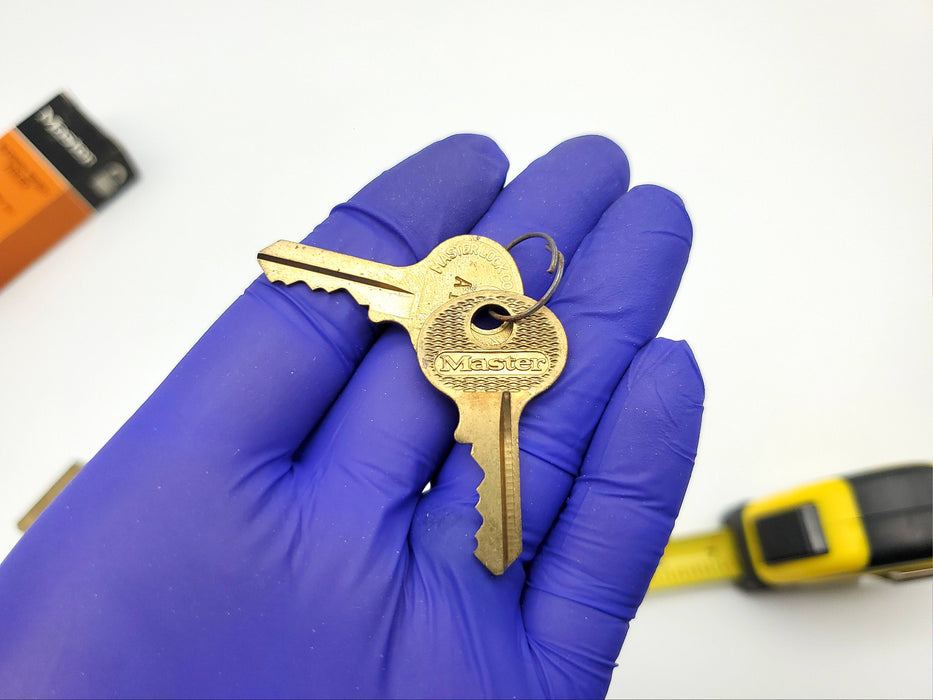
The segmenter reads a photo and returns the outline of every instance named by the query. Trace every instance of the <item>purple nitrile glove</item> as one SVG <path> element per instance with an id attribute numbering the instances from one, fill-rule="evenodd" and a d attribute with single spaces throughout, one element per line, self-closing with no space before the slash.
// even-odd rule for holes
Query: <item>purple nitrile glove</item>
<path id="1" fill-rule="evenodd" d="M 472 555 L 480 517 L 474 508 L 481 473 L 467 446 L 453 444 L 457 407 L 423 378 L 407 332 L 394 325 L 375 327 L 349 295 L 256 281 L 206 333 L 163 383 L 39 519 L 0 567 L 0 696 L 266 697 L 604 696 L 623 639 L 668 539 L 691 472 L 702 411 L 703 383 L 687 344 L 656 339 L 687 261 L 693 229 L 679 197 L 655 186 L 627 190 L 629 174 L 625 155 L 606 138 L 584 137 L 565 142 L 532 164 L 503 190 L 507 161 L 492 140 L 463 134 L 434 144 L 380 176 L 314 230 L 307 243 L 395 265 L 412 264 L 446 237 L 473 232 L 506 243 L 524 232 L 551 233 L 568 260 L 565 277 L 549 306 L 564 324 L 570 349 L 566 368 L 555 385 L 530 403 L 520 418 L 521 476 L 524 547 L 520 560 L 496 578 Z M 513 250 L 529 296 L 538 298 L 550 283 L 544 246 L 530 241 Z M 256 241 L 257 250 L 280 236 Z"/>

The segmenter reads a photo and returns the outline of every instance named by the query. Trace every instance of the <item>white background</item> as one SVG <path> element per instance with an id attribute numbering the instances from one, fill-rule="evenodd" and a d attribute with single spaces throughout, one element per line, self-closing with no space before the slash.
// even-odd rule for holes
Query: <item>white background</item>
<path id="1" fill-rule="evenodd" d="M 125 145 L 143 173 L 139 183 L 0 292 L 0 555 L 16 542 L 15 521 L 75 458 L 89 459 L 257 272 L 255 251 L 277 238 L 297 239 L 377 173 L 435 139 L 462 130 L 492 135 L 511 158 L 512 175 L 563 138 L 589 132 L 606 134 L 627 149 L 634 183 L 659 183 L 682 193 L 695 224 L 695 249 L 664 335 L 691 340 L 708 384 L 707 407 L 696 472 L 675 532 L 683 534 L 710 529 L 734 503 L 823 477 L 889 463 L 933 457 L 933 316 L 931 312 L 931 141 L 933 122 L 933 4 L 926 2 L 545 3 L 232 3 L 2 2 L 0 125 L 12 126 L 63 87 Z M 611 696 L 930 696 L 933 691 L 933 639 L 930 580 L 896 585 L 867 580 L 851 587 L 751 596 L 727 586 L 650 597 L 634 622 L 610 691 Z"/>

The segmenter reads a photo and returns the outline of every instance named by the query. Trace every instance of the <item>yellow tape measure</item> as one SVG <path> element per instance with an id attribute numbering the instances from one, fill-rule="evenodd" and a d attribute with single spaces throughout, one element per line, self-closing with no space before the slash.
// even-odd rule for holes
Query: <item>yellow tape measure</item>
<path id="1" fill-rule="evenodd" d="M 684 586 L 726 579 L 737 579 L 742 571 L 736 550 L 734 537 L 727 528 L 718 532 L 670 541 L 665 551 L 651 584 L 651 590 L 680 586 Z"/>
<path id="2" fill-rule="evenodd" d="M 847 579 L 867 572 L 898 580 L 933 574 L 933 464 L 917 464 L 878 469 L 846 477 L 827 480 L 747 503 L 726 515 L 724 528 L 710 534 L 670 540 L 649 589 L 656 590 L 729 579 L 747 590 Z"/>

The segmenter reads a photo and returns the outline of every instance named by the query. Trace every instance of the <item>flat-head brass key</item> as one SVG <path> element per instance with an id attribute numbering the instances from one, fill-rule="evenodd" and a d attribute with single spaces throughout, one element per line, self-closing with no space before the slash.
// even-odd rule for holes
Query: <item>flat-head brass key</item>
<path id="1" fill-rule="evenodd" d="M 473 235 L 463 235 L 448 239 L 436 247 L 422 260 L 408 267 L 397 267 L 288 241 L 279 241 L 260 251 L 257 258 L 268 279 L 289 284 L 304 282 L 313 289 L 323 289 L 330 292 L 340 289 L 348 291 L 359 304 L 369 307 L 369 317 L 373 322 L 393 321 L 407 328 L 414 346 L 425 320 L 436 308 L 450 299 L 484 289 L 499 289 L 522 294 L 522 280 L 512 257 L 502 246 L 490 239 Z"/>
<path id="2" fill-rule="evenodd" d="M 472 455 L 484 472 L 484 478 L 478 487 L 479 500 L 476 507 L 482 518 L 482 524 L 476 534 L 477 544 L 475 554 L 492 573 L 501 574 L 521 554 L 522 542 L 518 431 L 520 414 L 529 400 L 549 387 L 561 373 L 567 357 L 567 339 L 561 323 L 545 306 L 524 318 L 486 330 L 476 325 L 477 316 L 490 307 L 502 307 L 509 316 L 529 310 L 537 302 L 518 294 L 496 291 L 487 291 L 453 299 L 434 311 L 424 324 L 417 346 L 420 367 L 431 383 L 454 400 L 459 409 L 460 420 L 454 436 L 459 443 L 472 443 Z"/>

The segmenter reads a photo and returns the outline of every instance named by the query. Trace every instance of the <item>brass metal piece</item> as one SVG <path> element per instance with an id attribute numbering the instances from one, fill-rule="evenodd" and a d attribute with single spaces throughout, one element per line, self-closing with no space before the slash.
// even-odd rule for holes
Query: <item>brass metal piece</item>
<path id="1" fill-rule="evenodd" d="M 499 289 L 521 294 L 523 289 L 520 274 L 510 254 L 501 245 L 490 239 L 473 235 L 462 235 L 444 241 L 419 262 L 407 267 L 396 267 L 288 241 L 278 241 L 259 252 L 258 260 L 269 281 L 289 283 L 303 282 L 313 289 L 322 289 L 331 292 L 341 289 L 348 291 L 359 304 L 369 307 L 369 317 L 373 322 L 393 321 L 407 328 L 414 346 L 425 320 L 437 307 L 451 299 L 485 289 Z"/>
<path id="2" fill-rule="evenodd" d="M 878 572 L 877 575 L 895 582 L 904 582 L 933 576 L 933 567 L 930 559 L 922 561 L 899 565 L 896 569 Z"/>
<path id="3" fill-rule="evenodd" d="M 84 465 L 80 462 L 75 462 L 30 509 L 17 523 L 17 527 L 21 532 L 25 532 L 35 521 L 54 499 L 58 496 L 77 474 Z"/>
<path id="4" fill-rule="evenodd" d="M 458 404 L 460 419 L 454 437 L 458 442 L 472 444 L 471 454 L 484 472 L 484 478 L 478 487 L 479 498 L 476 508 L 482 517 L 482 524 L 477 532 L 475 554 L 493 574 L 501 575 L 521 553 L 522 541 L 518 431 L 521 412 L 529 400 L 552 385 L 565 365 L 568 350 L 566 336 L 560 321 L 546 307 L 516 323 L 506 323 L 496 329 L 484 330 L 474 325 L 474 316 L 489 306 L 501 306 L 511 315 L 523 313 L 536 304 L 535 300 L 513 293 L 489 290 L 451 300 L 438 308 L 425 322 L 417 344 L 419 363 L 429 381 Z"/>
<path id="5" fill-rule="evenodd" d="M 419 262 L 407 267 L 395 267 L 282 240 L 262 250 L 257 257 L 269 281 L 290 284 L 302 281 L 313 289 L 347 290 L 357 302 L 369 308 L 369 318 L 375 322 L 394 321 L 407 329 L 425 374 L 432 383 L 457 403 L 461 418 L 454 439 L 473 445 L 472 454 L 486 475 L 479 486 L 477 510 L 484 519 L 477 536 L 476 556 L 495 574 L 501 574 L 520 555 L 522 544 L 518 436 L 519 416 L 528 401 L 553 383 L 565 365 L 568 340 L 555 314 L 522 294 L 522 278 L 510 254 L 498 242 L 467 234 L 446 240 Z M 474 317 L 482 310 L 493 316 L 494 307 L 502 307 L 513 320 L 487 330 L 474 324 Z"/>

